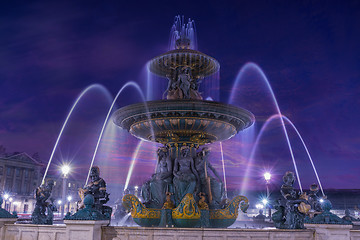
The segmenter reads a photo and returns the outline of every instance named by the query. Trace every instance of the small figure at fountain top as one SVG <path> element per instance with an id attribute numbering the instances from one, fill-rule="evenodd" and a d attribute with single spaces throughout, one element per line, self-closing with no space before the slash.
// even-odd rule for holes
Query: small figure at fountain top
<path id="1" fill-rule="evenodd" d="M 56 207 L 53 203 L 54 199 L 52 197 L 51 199 L 51 194 L 54 184 L 53 180 L 49 180 L 46 186 L 42 186 L 38 187 L 35 191 L 35 196 L 36 202 L 34 210 L 31 217 L 33 225 L 34 224 L 41 224 L 52 225 L 53 223 L 53 212 L 57 211 Z M 52 203 L 47 202 L 48 198 L 51 202 Z M 47 215 L 46 213 L 47 210 Z"/>

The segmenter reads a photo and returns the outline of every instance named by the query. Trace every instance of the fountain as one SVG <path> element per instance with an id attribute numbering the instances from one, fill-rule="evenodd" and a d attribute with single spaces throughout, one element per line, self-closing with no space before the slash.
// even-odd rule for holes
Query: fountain
<path id="1" fill-rule="evenodd" d="M 164 100 L 157 100 L 134 104 L 118 109 L 113 116 L 114 123 L 134 136 L 144 141 L 156 142 L 162 145 L 158 150 L 157 168 L 151 179 L 142 186 L 143 203 L 135 196 L 130 194 L 123 196 L 123 205 L 131 211 L 132 218 L 138 225 L 143 226 L 175 225 L 177 227 L 228 227 L 237 219 L 239 204 L 241 210 L 245 212 L 248 207 L 248 199 L 243 196 L 237 196 L 231 202 L 227 199 L 223 180 L 210 177 L 209 170 L 214 171 L 208 159 L 209 149 L 207 148 L 197 151 L 201 146 L 230 139 L 242 130 L 251 126 L 255 120 L 254 115 L 245 109 L 218 102 L 203 100 L 199 88 L 203 79 L 219 71 L 220 65 L 214 58 L 194 49 L 196 45 L 193 30 L 193 22 L 189 20 L 188 24 L 180 23 L 176 21 L 172 30 L 173 49 L 151 60 L 148 64 L 149 71 L 168 80 L 168 86 L 163 94 Z"/>

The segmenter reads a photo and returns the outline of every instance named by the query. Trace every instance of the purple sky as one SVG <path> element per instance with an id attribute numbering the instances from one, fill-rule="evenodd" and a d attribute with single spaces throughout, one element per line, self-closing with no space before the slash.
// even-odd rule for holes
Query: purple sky
<path id="1" fill-rule="evenodd" d="M 302 135 L 317 167 L 324 188 L 360 188 L 360 129 L 358 125 L 360 117 L 360 17 L 360 3 L 356 1 L 251 1 L 207 1 L 203 3 L 195 3 L 186 1 L 158 3 L 151 1 L 131 2 L 108 1 L 104 3 L 97 1 L 80 1 L 51 3 L 47 1 L 32 3 L 1 5 L 0 13 L 0 145 L 4 145 L 9 152 L 25 151 L 31 155 L 38 151 L 43 162 L 47 162 L 63 122 L 78 94 L 90 84 L 99 83 L 105 86 L 113 96 L 127 81 L 134 80 L 145 90 L 145 65 L 148 60 L 167 50 L 169 33 L 175 15 L 180 14 L 195 20 L 197 31 L 199 50 L 217 59 L 221 63 L 220 98 L 222 102 L 227 102 L 238 71 L 246 62 L 253 62 L 260 66 L 270 81 L 282 111 L 296 126 Z M 94 90 L 84 97 L 71 120 L 55 155 L 53 169 L 62 161 L 71 161 L 77 172 L 81 173 L 89 166 L 92 153 L 109 105 L 109 96 L 103 92 Z M 287 170 L 293 170 L 290 155 L 278 121 L 274 121 L 265 132 L 252 163 L 250 186 L 255 188 L 264 184 L 261 178 L 264 169 L 272 169 L 275 175 L 274 185 L 280 184 L 282 174 Z M 124 184 L 132 155 L 138 141 L 111 125 L 108 130 L 96 162 L 103 170 L 104 178 L 113 184 Z M 257 134 L 265 119 L 276 113 L 266 85 L 251 71 L 238 87 L 234 104 L 245 107 L 256 114 L 258 122 L 253 132 Z M 224 143 L 224 152 L 227 168 L 227 180 L 230 187 L 236 189 L 240 187 L 248 160 L 241 149 L 248 133 Z M 140 150 L 131 183 L 138 184 L 149 178 L 154 168 L 152 144 L 144 144 Z M 293 130 L 289 130 L 304 189 L 315 181 L 311 166 Z M 134 89 L 127 89 L 117 102 L 118 107 L 142 100 Z M 213 164 L 222 172 L 218 144 L 214 147 Z"/>

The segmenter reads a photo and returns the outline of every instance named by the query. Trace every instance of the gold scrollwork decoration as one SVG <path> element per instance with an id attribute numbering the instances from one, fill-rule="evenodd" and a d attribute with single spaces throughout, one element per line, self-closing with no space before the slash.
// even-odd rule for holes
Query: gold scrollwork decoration
<path id="1" fill-rule="evenodd" d="M 236 196 L 225 209 L 210 210 L 209 212 L 210 216 L 210 219 L 236 219 L 238 215 L 238 210 L 240 204 L 240 208 L 243 212 L 247 212 L 246 211 L 249 206 L 248 199 L 244 196 Z"/>
<path id="2" fill-rule="evenodd" d="M 192 194 L 189 193 L 185 195 L 185 196 L 180 203 L 176 209 L 172 210 L 172 218 L 175 219 L 200 219 L 201 214 L 199 210 L 196 202 Z"/>
<path id="3" fill-rule="evenodd" d="M 146 208 L 139 200 L 137 197 L 131 194 L 130 194 L 123 196 L 123 203 L 124 207 L 130 210 L 132 218 L 146 218 L 144 219 L 153 218 L 160 218 L 161 216 L 161 210 L 159 209 Z"/>

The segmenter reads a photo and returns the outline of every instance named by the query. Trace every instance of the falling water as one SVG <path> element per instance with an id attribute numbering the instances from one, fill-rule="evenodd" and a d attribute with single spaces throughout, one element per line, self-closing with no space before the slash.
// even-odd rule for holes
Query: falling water
<path id="1" fill-rule="evenodd" d="M 131 212 L 130 212 L 126 214 L 119 222 L 118 226 L 124 226 L 125 223 L 131 215 Z"/>
<path id="2" fill-rule="evenodd" d="M 179 15 L 175 17 L 174 23 L 171 29 L 170 33 L 169 46 L 169 50 L 173 50 L 176 49 L 176 41 L 181 38 L 186 38 L 190 40 L 190 49 L 192 49 L 196 50 L 197 48 L 197 40 L 195 26 L 195 22 L 189 18 L 187 24 L 185 24 L 184 16 L 182 16 L 182 17 Z"/>
<path id="3" fill-rule="evenodd" d="M 129 82 L 128 82 L 119 90 L 110 107 L 108 111 L 107 115 L 105 119 L 99 136 L 98 139 L 93 155 L 88 173 L 85 184 L 86 187 L 89 178 L 92 166 L 93 166 L 94 160 L 96 156 L 99 145 L 101 141 L 104 130 L 107 124 L 108 120 L 109 117 L 118 98 L 124 89 L 131 86 L 135 88 L 139 93 L 141 96 L 143 101 L 145 102 L 145 98 L 142 92 L 142 91 L 137 83 L 131 81 Z"/>
<path id="4" fill-rule="evenodd" d="M 63 132 L 67 124 L 69 119 L 73 112 L 75 108 L 84 95 L 93 89 L 98 89 L 106 95 L 109 96 L 110 94 L 107 89 L 103 86 L 99 84 L 92 84 L 82 91 L 72 106 L 64 122 L 57 139 L 52 151 L 51 155 L 48 162 L 43 178 L 41 183 L 42 185 L 45 183 L 45 179 L 50 165 L 52 161 L 54 154 L 57 148 L 59 142 L 61 138 Z"/>
<path id="5" fill-rule="evenodd" d="M 261 139 L 263 134 L 271 122 L 276 119 L 280 119 L 280 116 L 288 122 L 296 132 L 302 143 L 305 150 L 310 161 L 316 177 L 323 196 L 325 196 L 320 179 L 318 175 L 317 171 L 307 147 L 301 135 L 293 123 L 287 117 L 283 115 L 275 114 L 268 118 L 265 123 L 262 127 L 257 137 L 251 152 L 249 160 L 250 164 L 249 164 L 250 166 L 254 158 L 254 155 L 256 151 L 259 144 L 260 139 Z M 250 167 L 249 166 L 246 170 L 245 176 L 246 176 L 242 186 L 242 190 L 246 188 L 247 180 L 247 176 L 249 172 Z"/>
<path id="6" fill-rule="evenodd" d="M 287 118 L 286 116 L 282 116 L 293 128 L 296 132 L 302 143 L 305 149 L 312 166 L 318 182 L 319 184 L 319 186 L 323 195 L 324 197 L 325 195 L 322 186 L 321 182 L 314 164 L 312 158 L 304 141 L 301 135 L 295 126 L 292 122 L 292 121 Z"/>
<path id="7" fill-rule="evenodd" d="M 226 180 L 225 167 L 224 157 L 222 145 L 222 142 L 219 142 L 220 146 L 220 147 L 222 162 L 223 176 L 224 180 L 225 196 L 227 199 L 227 184 Z"/>
<path id="8" fill-rule="evenodd" d="M 140 149 L 144 141 L 141 140 L 138 144 L 134 153 L 133 154 L 130 166 L 126 180 L 124 188 L 124 192 L 127 189 L 132 175 L 134 168 L 138 155 Z"/>
<path id="9" fill-rule="evenodd" d="M 238 74 L 235 82 L 233 86 L 231 94 L 229 98 L 229 103 L 231 103 L 232 102 L 234 98 L 236 93 L 234 90 L 235 90 L 237 85 L 240 81 L 241 80 L 244 73 L 248 71 L 253 70 L 261 76 L 261 79 L 263 79 L 268 89 L 269 90 L 276 108 L 277 112 L 281 117 L 282 115 L 274 93 L 270 84 L 266 76 L 259 66 L 254 63 L 246 63 L 240 70 Z M 299 174 L 291 145 L 286 128 L 284 122 L 283 118 L 280 118 L 281 123 L 286 139 L 288 145 L 296 175 L 301 193 L 303 192 Z M 243 183 L 247 183 L 247 175 L 248 171 L 246 171 L 245 178 Z"/>

